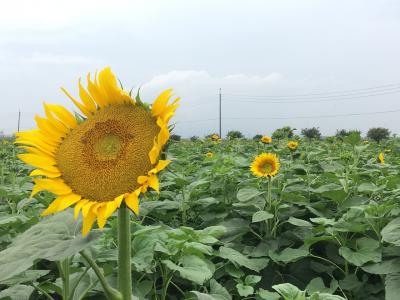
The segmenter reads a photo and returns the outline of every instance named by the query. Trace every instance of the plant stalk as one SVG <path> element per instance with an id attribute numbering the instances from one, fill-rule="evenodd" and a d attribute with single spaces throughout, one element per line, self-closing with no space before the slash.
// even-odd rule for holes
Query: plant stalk
<path id="1" fill-rule="evenodd" d="M 132 294 L 132 286 L 131 263 L 131 251 L 130 216 L 130 212 L 125 203 L 126 202 L 122 202 L 121 206 L 118 211 L 118 288 L 122 295 L 122 300 L 131 300 Z"/>

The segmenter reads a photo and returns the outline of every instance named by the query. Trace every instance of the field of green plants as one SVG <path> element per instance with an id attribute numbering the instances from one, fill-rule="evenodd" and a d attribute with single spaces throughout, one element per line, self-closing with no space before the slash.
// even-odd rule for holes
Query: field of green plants
<path id="1" fill-rule="evenodd" d="M 216 300 L 244 299 L 289 300 L 321 300 L 340 299 L 367 300 L 380 299 L 395 300 L 400 298 L 400 140 L 395 138 L 379 143 L 362 141 L 356 138 L 330 138 L 323 140 L 300 139 L 298 150 L 290 151 L 287 146 L 287 139 L 273 140 L 270 145 L 253 140 L 237 139 L 217 141 L 205 140 L 171 142 L 166 152 L 167 159 L 174 160 L 160 176 L 161 193 L 149 192 L 141 199 L 140 216 L 132 219 L 131 226 L 133 285 L 133 294 L 139 299 L 183 299 Z M 113 216 L 104 230 L 94 230 L 85 238 L 80 232 L 81 225 L 73 217 L 73 209 L 44 218 L 39 215 L 54 198 L 49 192 L 42 192 L 29 200 L 33 184 L 28 174 L 31 169 L 16 158 L 17 149 L 12 143 L 0 142 L 0 299 L 26 300 L 31 299 L 106 299 L 96 272 L 102 272 L 112 285 L 116 286 L 117 252 L 117 219 Z M 277 153 L 281 164 L 279 172 L 272 180 L 270 194 L 268 188 L 268 179 L 255 177 L 250 171 L 249 167 L 255 156 L 263 152 Z M 380 152 L 385 153 L 384 163 L 377 162 L 377 158 Z"/>

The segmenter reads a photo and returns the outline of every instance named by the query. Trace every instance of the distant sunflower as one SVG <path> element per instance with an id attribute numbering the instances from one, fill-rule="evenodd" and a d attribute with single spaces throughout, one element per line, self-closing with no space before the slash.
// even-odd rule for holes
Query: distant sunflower
<path id="1" fill-rule="evenodd" d="M 160 153 L 170 136 L 168 123 L 177 108 L 179 99 L 175 99 L 170 105 L 168 102 L 172 96 L 172 90 L 163 91 L 154 102 L 150 109 L 140 101 L 136 101 L 125 91 L 119 87 L 117 80 L 110 68 L 105 68 L 92 80 L 89 73 L 87 77 L 87 90 L 82 86 L 80 79 L 78 84 L 81 103 L 63 89 L 63 91 L 81 111 L 85 117 L 77 119 L 73 114 L 61 105 L 44 104 L 46 118 L 36 116 L 37 129 L 17 133 L 17 142 L 27 153 L 18 155 L 21 160 L 37 168 L 31 172 L 30 176 L 42 176 L 34 179 L 35 186 L 32 191 L 31 197 L 43 190 L 47 190 L 58 196 L 42 214 L 44 216 L 61 211 L 75 204 L 74 213 L 76 219 L 82 210 L 83 220 L 83 234 L 87 235 L 96 219 L 99 227 L 103 228 L 107 220 L 123 201 L 137 215 L 139 211 L 139 195 L 150 187 L 158 192 L 159 184 L 157 173 L 164 169 L 171 161 L 159 159 Z"/>
<path id="2" fill-rule="evenodd" d="M 218 134 L 214 134 L 211 136 L 211 140 L 216 141 L 220 141 L 221 139 L 219 135 Z"/>
<path id="3" fill-rule="evenodd" d="M 275 154 L 271 153 L 262 153 L 255 158 L 250 167 L 251 171 L 255 176 L 260 177 L 274 176 L 278 173 L 280 166 L 279 160 L 277 156 Z"/>
<path id="4" fill-rule="evenodd" d="M 206 155 L 206 157 L 211 158 L 214 156 L 213 152 L 207 152 Z"/>
<path id="5" fill-rule="evenodd" d="M 298 144 L 300 144 L 296 141 L 289 141 L 287 144 L 288 148 L 293 151 L 297 149 L 298 148 Z"/>
<path id="6" fill-rule="evenodd" d="M 268 136 L 262 136 L 261 138 L 261 142 L 265 144 L 268 144 L 272 142 L 272 138 Z"/>
<path id="7" fill-rule="evenodd" d="M 381 152 L 381 154 L 380 152 L 377 158 L 377 162 L 381 164 L 384 164 L 385 158 L 384 153 Z"/>

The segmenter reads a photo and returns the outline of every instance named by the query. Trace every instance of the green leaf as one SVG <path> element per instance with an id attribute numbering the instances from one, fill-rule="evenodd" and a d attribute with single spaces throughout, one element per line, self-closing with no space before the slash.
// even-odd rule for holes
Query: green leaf
<path id="1" fill-rule="evenodd" d="M 382 236 L 382 240 L 400 247 L 400 217 L 399 217 L 395 219 L 394 219 L 387 224 L 382 230 L 381 232 Z"/>
<path id="2" fill-rule="evenodd" d="M 380 262 L 382 258 L 382 254 L 379 248 L 379 242 L 370 238 L 361 238 L 356 241 L 357 250 L 355 251 L 347 247 L 339 247 L 339 254 L 349 262 L 354 265 L 359 267 L 370 261 L 375 262 Z"/>
<path id="3" fill-rule="evenodd" d="M 253 223 L 258 222 L 264 221 L 270 219 L 271 219 L 275 216 L 274 215 L 268 212 L 264 211 L 258 211 L 252 215 L 252 221 Z"/>
<path id="4" fill-rule="evenodd" d="M 309 251 L 304 249 L 285 248 L 284 250 L 279 253 L 278 253 L 274 251 L 269 251 L 269 255 L 271 259 L 277 262 L 281 262 L 286 263 L 292 262 L 304 257 L 306 257 L 309 255 Z"/>
<path id="5" fill-rule="evenodd" d="M 240 296 L 245 297 L 246 297 L 253 294 L 254 292 L 254 288 L 251 286 L 245 285 L 241 283 L 238 283 L 236 286 L 238 292 Z"/>
<path id="6" fill-rule="evenodd" d="M 305 220 L 299 219 L 294 217 L 290 217 L 287 222 L 293 225 L 301 227 L 312 227 L 313 225 L 309 222 Z"/>
<path id="7" fill-rule="evenodd" d="M 0 292 L 0 299 L 22 300 L 29 300 L 30 297 L 34 290 L 34 288 L 30 286 L 24 285 L 15 285 L 11 287 Z"/>
<path id="8" fill-rule="evenodd" d="M 332 280 L 329 288 L 326 287 L 322 278 L 318 277 L 316 277 L 310 281 L 306 288 L 307 291 L 310 295 L 317 292 L 325 293 L 329 293 L 331 294 L 335 292 L 339 286 L 337 281 L 336 280 Z"/>
<path id="9" fill-rule="evenodd" d="M 100 237 L 101 233 L 97 231 L 92 231 L 84 238 L 79 230 L 81 226 L 75 222 L 71 211 L 65 211 L 44 219 L 39 222 L 17 237 L 8 248 L 0 252 L 0 281 L 10 278 L 26 270 L 32 266 L 35 260 L 40 259 L 45 259 L 53 261 L 59 261 L 75 254 L 87 247 Z"/>
<path id="10" fill-rule="evenodd" d="M 46 275 L 51 271 L 48 270 L 27 270 L 10 278 L 6 280 L 3 280 L 2 283 L 8 285 L 14 285 L 29 282 L 35 281 L 39 278 Z"/>
<path id="11" fill-rule="evenodd" d="M 278 292 L 285 300 L 306 300 L 305 292 L 300 290 L 295 286 L 289 283 L 283 283 L 285 284 L 280 284 L 272 286 L 272 288 Z"/>
<path id="12" fill-rule="evenodd" d="M 361 183 L 358 187 L 358 191 L 361 193 L 369 193 L 374 192 L 379 190 L 379 189 L 374 183 L 370 182 L 363 182 L 365 183 Z"/>
<path id="13" fill-rule="evenodd" d="M 399 299 L 400 291 L 400 273 L 392 273 L 394 274 L 389 274 L 385 276 L 385 300 L 397 300 Z"/>
<path id="14" fill-rule="evenodd" d="M 265 300 L 279 300 L 281 298 L 279 294 L 265 290 L 261 288 L 257 291 L 257 295 L 262 299 Z"/>
<path id="15" fill-rule="evenodd" d="M 380 262 L 381 263 L 369 264 L 361 267 L 365 272 L 373 274 L 377 274 L 381 275 L 393 273 L 400 273 L 400 258 L 397 258 L 389 260 Z"/>
<path id="16" fill-rule="evenodd" d="M 265 193 L 264 191 L 259 191 L 258 189 L 252 188 L 243 188 L 239 190 L 237 194 L 237 199 L 242 202 L 246 202 L 256 197 Z"/>
<path id="17" fill-rule="evenodd" d="M 251 259 L 239 252 L 231 248 L 228 248 L 223 246 L 218 249 L 220 250 L 219 251 L 218 256 L 227 259 L 233 263 L 247 268 L 258 272 L 263 269 L 268 265 L 269 260 L 264 258 L 257 258 Z"/>
<path id="18" fill-rule="evenodd" d="M 245 284 L 248 285 L 254 285 L 260 281 L 261 280 L 261 276 L 255 275 L 247 275 L 245 279 Z"/>
<path id="19" fill-rule="evenodd" d="M 169 260 L 164 260 L 162 261 L 169 269 L 174 271 L 178 271 L 181 277 L 201 285 L 207 280 L 208 280 L 212 277 L 214 270 L 210 269 L 211 264 L 205 260 L 197 256 L 193 255 L 186 255 L 181 258 L 180 262 L 181 262 L 182 266 L 177 265 L 173 262 Z"/>

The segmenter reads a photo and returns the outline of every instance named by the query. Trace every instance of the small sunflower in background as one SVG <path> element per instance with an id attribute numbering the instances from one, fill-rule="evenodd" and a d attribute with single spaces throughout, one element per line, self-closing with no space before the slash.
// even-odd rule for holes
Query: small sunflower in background
<path id="1" fill-rule="evenodd" d="M 220 141 L 221 139 L 219 135 L 218 134 L 214 134 L 211 136 L 211 140 L 214 141 Z"/>
<path id="2" fill-rule="evenodd" d="M 295 151 L 298 147 L 299 143 L 296 141 L 290 141 L 287 143 L 287 147 L 292 151 Z"/>
<path id="3" fill-rule="evenodd" d="M 272 138 L 268 136 L 262 136 L 261 138 L 261 142 L 265 144 L 268 144 L 272 142 Z"/>
<path id="4" fill-rule="evenodd" d="M 207 158 L 212 158 L 214 155 L 214 153 L 212 152 L 207 152 L 206 155 Z"/>
<path id="5" fill-rule="evenodd" d="M 363 141 L 364 146 L 365 145 L 369 145 L 367 144 L 371 143 L 367 140 Z"/>
<path id="6" fill-rule="evenodd" d="M 256 176 L 259 177 L 270 177 L 275 176 L 278 172 L 280 167 L 280 163 L 278 158 L 275 154 L 271 153 L 262 153 L 255 158 L 250 167 L 251 172 Z"/>
<path id="7" fill-rule="evenodd" d="M 62 90 L 79 109 L 84 116 L 79 119 L 62 105 L 44 103 L 45 117 L 36 116 L 37 129 L 17 133 L 16 143 L 27 152 L 19 155 L 20 159 L 36 168 L 30 175 L 35 177 L 31 197 L 45 189 L 55 194 L 56 198 L 42 214 L 44 216 L 61 211 L 73 205 L 76 219 L 82 210 L 83 219 L 83 236 L 88 233 L 96 219 L 99 227 L 103 228 L 107 220 L 123 201 L 137 216 L 139 212 L 139 195 L 145 193 L 149 187 L 158 192 L 159 184 L 157 174 L 166 167 L 171 161 L 158 159 L 163 148 L 170 136 L 168 123 L 178 106 L 179 97 L 172 102 L 168 103 L 172 96 L 172 90 L 166 90 L 159 95 L 150 108 L 137 97 L 136 101 L 119 86 L 116 78 L 110 68 L 105 68 L 92 78 L 88 73 L 86 90 L 78 80 L 80 102 L 63 89 Z"/>
<path id="8" fill-rule="evenodd" d="M 381 164 L 384 164 L 385 158 L 384 152 L 383 154 L 382 152 L 380 153 L 379 154 L 377 158 L 377 162 Z"/>

